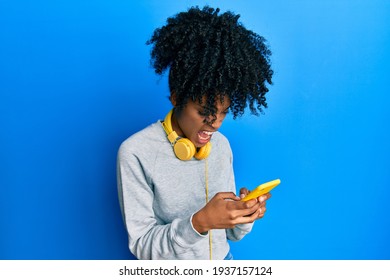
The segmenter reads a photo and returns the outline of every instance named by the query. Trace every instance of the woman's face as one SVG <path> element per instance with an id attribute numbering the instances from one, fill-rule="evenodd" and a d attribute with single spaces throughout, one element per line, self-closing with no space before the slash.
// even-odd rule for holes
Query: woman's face
<path id="1" fill-rule="evenodd" d="M 174 112 L 172 116 L 172 128 L 179 136 L 187 138 L 198 148 L 207 144 L 210 140 L 213 133 L 219 129 L 228 112 L 230 104 L 230 101 L 226 97 L 223 103 L 219 101 L 216 102 L 217 113 L 215 114 L 216 119 L 212 122 L 214 116 L 205 116 L 201 114 L 204 112 L 205 97 L 201 103 L 192 101 L 188 101 L 185 107 L 178 113 Z"/>

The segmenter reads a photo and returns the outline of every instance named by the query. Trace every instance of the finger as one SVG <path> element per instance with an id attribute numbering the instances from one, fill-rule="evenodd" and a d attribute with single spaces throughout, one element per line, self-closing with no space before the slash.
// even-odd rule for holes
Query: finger
<path id="1" fill-rule="evenodd" d="M 258 203 L 257 199 L 252 199 L 241 203 L 241 209 L 245 209 L 256 208 L 254 207 L 258 208 L 259 207 L 259 203 Z"/>
<path id="2" fill-rule="evenodd" d="M 265 207 L 261 207 L 257 212 L 258 216 L 257 219 L 263 218 L 265 214 L 266 210 L 266 209 Z"/>
<path id="3" fill-rule="evenodd" d="M 266 198 L 267 200 L 267 195 L 260 195 L 262 196 L 258 197 L 258 201 L 261 203 L 265 202 Z"/>
<path id="4" fill-rule="evenodd" d="M 236 196 L 233 192 L 220 192 L 216 194 L 216 197 L 220 199 L 229 199 L 236 200 L 236 201 L 240 200 L 240 198 Z"/>
<path id="5" fill-rule="evenodd" d="M 267 200 L 262 201 L 264 202 L 260 202 L 258 203 L 262 206 L 265 206 L 267 202 Z"/>
<path id="6" fill-rule="evenodd" d="M 271 194 L 269 193 L 267 193 L 262 195 L 258 198 L 258 200 L 261 204 L 262 203 L 269 199 L 271 196 Z"/>
<path id="7" fill-rule="evenodd" d="M 261 207 L 261 206 L 257 201 L 256 199 L 252 199 L 254 200 L 250 200 L 244 203 L 244 207 L 242 210 L 238 210 L 241 211 L 240 215 L 243 216 L 250 216 L 258 211 Z"/>
<path id="8" fill-rule="evenodd" d="M 240 189 L 240 194 L 242 194 L 247 195 L 249 192 L 250 191 L 246 188 L 244 187 Z"/>
<path id="9" fill-rule="evenodd" d="M 260 213 L 262 214 L 259 214 L 257 219 L 260 219 L 264 217 L 265 215 L 265 213 Z"/>
<path id="10" fill-rule="evenodd" d="M 256 220 L 264 217 L 266 211 L 266 207 L 264 206 L 262 207 L 260 207 L 256 210 L 255 211 L 248 214 L 244 216 L 242 221 L 239 223 L 250 223 L 255 221 Z"/>
<path id="11" fill-rule="evenodd" d="M 244 187 L 240 189 L 240 199 L 242 199 L 247 195 L 249 194 L 249 190 L 246 188 Z"/>
<path id="12" fill-rule="evenodd" d="M 260 218 L 264 216 L 264 210 L 261 210 L 260 208 L 255 211 L 243 217 L 241 218 L 243 218 L 241 223 L 251 223 Z"/>

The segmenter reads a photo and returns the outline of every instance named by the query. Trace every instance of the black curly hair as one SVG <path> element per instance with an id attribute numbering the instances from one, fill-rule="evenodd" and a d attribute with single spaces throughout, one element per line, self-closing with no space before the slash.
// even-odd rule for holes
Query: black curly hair
<path id="1" fill-rule="evenodd" d="M 229 11 L 219 15 L 220 10 L 205 6 L 204 8 L 194 7 L 167 19 L 167 24 L 160 28 L 155 29 L 151 39 L 147 41 L 148 45 L 153 45 L 151 52 L 151 63 L 156 73 L 162 75 L 169 67 L 169 84 L 170 92 L 175 94 L 177 105 L 179 109 L 186 105 L 189 100 L 202 102 L 203 97 L 207 95 L 204 116 L 215 116 L 216 112 L 215 102 L 219 99 L 223 103 L 225 96 L 231 100 L 230 109 L 234 118 L 243 115 L 245 109 L 248 105 L 252 114 L 256 115 L 263 112 L 262 107 L 267 108 L 265 93 L 269 92 L 266 83 L 271 84 L 273 72 L 270 63 L 271 52 L 267 46 L 265 39 L 252 31 L 245 28 L 238 20 L 240 16 Z"/>

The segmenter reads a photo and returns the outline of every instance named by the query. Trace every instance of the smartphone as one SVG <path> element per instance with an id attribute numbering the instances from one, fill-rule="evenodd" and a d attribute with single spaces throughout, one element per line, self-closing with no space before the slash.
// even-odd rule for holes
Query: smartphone
<path id="1" fill-rule="evenodd" d="M 258 197 L 270 191 L 278 185 L 281 183 L 280 179 L 276 179 L 262 184 L 257 187 L 253 190 L 246 196 L 242 199 L 240 200 L 243 201 L 247 201 Z"/>

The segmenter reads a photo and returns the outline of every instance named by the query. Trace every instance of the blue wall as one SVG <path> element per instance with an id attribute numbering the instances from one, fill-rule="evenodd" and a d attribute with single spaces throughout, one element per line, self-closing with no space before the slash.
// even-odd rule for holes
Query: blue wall
<path id="1" fill-rule="evenodd" d="M 248 115 L 238 120 L 226 119 L 222 131 L 230 139 L 234 153 L 237 185 L 251 188 L 267 180 L 281 178 L 282 184 L 273 191 L 266 217 L 255 225 L 253 232 L 238 243 L 231 243 L 235 259 L 390 259 L 390 162 L 389 99 L 390 41 L 390 2 L 385 0 L 283 1 L 122 1 L 21 1 L 1 0 L 0 5 L 0 159 L 0 259 L 127 259 L 132 257 L 127 248 L 127 240 L 118 205 L 115 172 L 116 152 L 120 143 L 131 134 L 160 118 L 170 109 L 166 79 L 157 77 L 149 65 L 149 47 L 145 45 L 153 30 L 165 23 L 166 18 L 193 5 L 208 4 L 239 13 L 245 26 L 265 36 L 273 52 L 274 83 L 268 95 L 269 108 L 259 117 Z"/>

